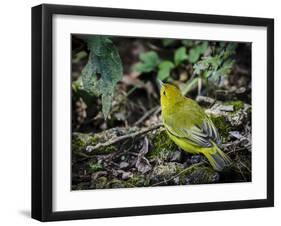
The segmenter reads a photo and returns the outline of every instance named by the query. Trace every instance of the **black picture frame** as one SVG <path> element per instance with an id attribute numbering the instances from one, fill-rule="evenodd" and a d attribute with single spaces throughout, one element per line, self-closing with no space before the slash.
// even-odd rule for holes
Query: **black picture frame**
<path id="1" fill-rule="evenodd" d="M 32 218 L 42 221 L 71 220 L 76 219 L 115 217 L 141 215 L 160 214 L 201 211 L 236 209 L 264 207 L 270 207 L 274 206 L 274 20 L 266 18 L 259 18 L 195 14 L 170 12 L 150 11 L 109 8 L 103 8 L 76 6 L 56 5 L 43 4 L 32 8 Z M 53 212 L 52 207 L 52 111 L 52 96 L 53 98 L 52 88 L 52 18 L 54 14 L 91 16 L 117 18 L 140 19 L 170 21 L 175 21 L 232 25 L 242 25 L 263 27 L 267 27 L 267 198 L 255 200 L 200 203 L 190 204 L 177 204 L 153 206 L 84 210 L 78 210 L 59 212 Z"/>

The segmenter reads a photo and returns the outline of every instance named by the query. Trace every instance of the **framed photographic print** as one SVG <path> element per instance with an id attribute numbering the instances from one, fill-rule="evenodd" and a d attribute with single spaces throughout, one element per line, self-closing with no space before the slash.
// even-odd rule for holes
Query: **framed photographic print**
<path id="1" fill-rule="evenodd" d="M 156 214 L 246 208 L 269 207 L 274 205 L 274 95 L 273 87 L 274 77 L 274 19 L 210 15 L 136 10 L 43 4 L 32 8 L 32 217 L 41 221 L 47 221 Z"/>

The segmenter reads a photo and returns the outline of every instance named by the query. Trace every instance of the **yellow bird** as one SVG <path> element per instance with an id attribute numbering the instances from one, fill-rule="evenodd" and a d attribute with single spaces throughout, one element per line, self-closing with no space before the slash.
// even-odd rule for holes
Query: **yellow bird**
<path id="1" fill-rule="evenodd" d="M 218 147 L 220 143 L 220 138 L 216 128 L 211 120 L 200 106 L 194 101 L 182 95 L 179 89 L 170 84 L 165 84 L 161 82 L 161 87 L 160 92 L 162 113 L 161 114 L 164 125 L 168 135 L 180 148 L 187 152 L 194 154 L 204 154 L 212 166 L 217 171 L 222 171 L 225 167 L 230 165 L 230 158 Z"/>

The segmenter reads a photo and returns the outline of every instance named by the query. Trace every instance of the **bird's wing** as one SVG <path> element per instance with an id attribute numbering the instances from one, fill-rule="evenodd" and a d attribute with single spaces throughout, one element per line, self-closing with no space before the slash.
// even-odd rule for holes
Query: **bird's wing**
<path id="1" fill-rule="evenodd" d="M 209 117 L 207 117 L 203 120 L 202 125 L 202 129 L 208 136 L 209 137 L 218 144 L 220 144 L 221 143 L 219 134 L 215 126 L 212 121 Z"/>
<path id="2" fill-rule="evenodd" d="M 164 119 L 164 123 L 169 133 L 170 132 L 174 136 L 187 139 L 199 146 L 206 147 L 211 147 L 212 145 L 211 141 L 209 140 L 215 141 L 219 145 L 220 141 L 218 133 L 216 128 L 211 120 L 206 116 L 202 121 L 202 125 L 193 124 L 193 126 L 189 127 L 187 123 L 181 122 L 183 123 L 179 123 L 175 122 L 175 120 L 170 117 Z"/>

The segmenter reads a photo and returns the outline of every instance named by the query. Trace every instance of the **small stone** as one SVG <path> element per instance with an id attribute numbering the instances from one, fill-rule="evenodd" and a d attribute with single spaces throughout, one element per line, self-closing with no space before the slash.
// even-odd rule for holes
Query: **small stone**
<path id="1" fill-rule="evenodd" d="M 129 163 L 127 162 L 123 162 L 125 161 L 121 162 L 119 167 L 121 168 L 119 169 L 124 169 L 128 167 L 129 165 Z"/>
<path id="2" fill-rule="evenodd" d="M 246 88 L 245 87 L 241 87 L 239 88 L 235 91 L 237 94 L 241 94 L 246 92 Z"/>
<path id="3" fill-rule="evenodd" d="M 178 185 L 180 181 L 180 178 L 179 177 L 175 177 L 173 180 L 176 185 Z"/>
<path id="4" fill-rule="evenodd" d="M 177 170 L 181 170 L 183 169 L 183 165 L 178 163 L 174 163 L 170 162 L 172 163 L 168 163 L 154 167 L 151 177 L 154 181 L 168 180 L 169 179 L 173 176 L 179 171 Z"/>
<path id="5" fill-rule="evenodd" d="M 215 99 L 209 97 L 203 96 L 198 96 L 197 95 L 196 100 L 200 105 L 207 106 L 213 105 L 215 103 Z"/>
<path id="6" fill-rule="evenodd" d="M 182 152 L 180 151 L 176 151 L 172 152 L 170 159 L 171 162 L 180 162 L 182 157 Z"/>
<path id="7" fill-rule="evenodd" d="M 221 111 L 233 112 L 234 110 L 234 106 L 232 105 L 221 105 L 220 108 Z"/>
<path id="8" fill-rule="evenodd" d="M 244 138 L 245 137 L 241 135 L 239 131 L 232 131 L 228 133 L 235 138 L 240 139 Z"/>
<path id="9" fill-rule="evenodd" d="M 134 175 L 130 172 L 123 172 L 122 175 L 122 179 L 125 180 L 130 178 Z"/>
<path id="10" fill-rule="evenodd" d="M 148 160 L 144 157 L 140 158 L 136 161 L 136 167 L 138 171 L 144 174 L 148 172 L 152 169 L 152 167 Z"/>
<path id="11" fill-rule="evenodd" d="M 92 152 L 94 150 L 94 146 L 92 146 L 90 145 L 86 147 L 86 152 Z"/>
<path id="12" fill-rule="evenodd" d="M 107 182 L 107 178 L 105 177 L 101 177 L 99 178 L 93 183 L 96 189 L 100 189 L 105 188 Z"/>

